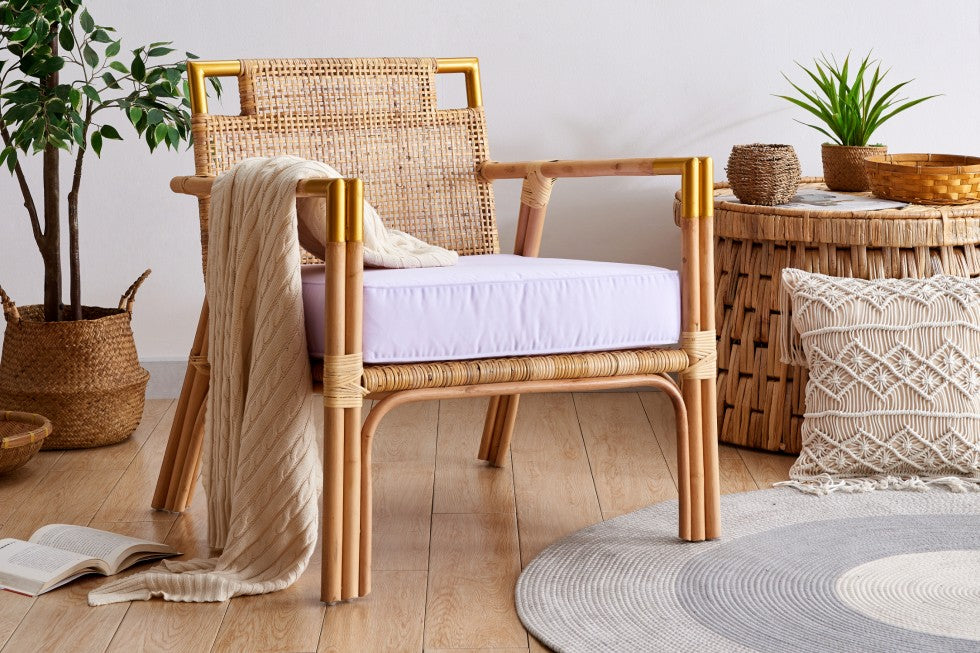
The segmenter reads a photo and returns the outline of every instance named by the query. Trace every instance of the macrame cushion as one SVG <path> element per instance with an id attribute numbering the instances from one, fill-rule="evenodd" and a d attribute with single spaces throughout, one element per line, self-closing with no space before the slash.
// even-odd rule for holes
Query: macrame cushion
<path id="1" fill-rule="evenodd" d="M 833 490 L 858 491 L 873 489 L 925 489 L 934 484 L 959 491 L 980 491 L 980 280 L 942 275 L 923 279 L 889 279 L 867 280 L 831 277 L 787 268 L 783 274 L 784 291 L 792 303 L 792 326 L 800 337 L 784 351 L 785 361 L 810 367 L 802 432 L 803 450 L 790 472 L 792 486 L 819 494 Z"/>
<path id="2" fill-rule="evenodd" d="M 407 269 L 364 269 L 363 360 L 368 363 L 401 363 L 629 349 L 676 344 L 679 336 L 680 319 L 679 278 L 676 271 L 645 265 L 501 255 L 461 256 L 456 266 Z M 303 290 L 307 340 L 311 356 L 323 356 L 324 330 L 324 266 L 303 266 Z"/>

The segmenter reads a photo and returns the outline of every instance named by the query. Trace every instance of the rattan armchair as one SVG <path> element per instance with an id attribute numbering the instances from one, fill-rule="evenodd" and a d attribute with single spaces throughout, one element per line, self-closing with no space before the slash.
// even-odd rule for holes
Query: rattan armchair
<path id="1" fill-rule="evenodd" d="M 712 161 L 707 157 L 501 163 L 489 161 L 477 59 L 304 59 L 188 62 L 196 175 L 172 180 L 172 190 L 199 197 L 202 245 L 206 265 L 209 194 L 213 178 L 246 157 L 288 154 L 329 162 L 351 178 L 304 180 L 297 185 L 297 196 L 326 196 L 329 241 L 326 248 L 325 357 L 314 365 L 314 382 L 322 386 L 324 407 L 324 480 L 322 600 L 330 602 L 364 596 L 371 590 L 372 509 L 371 444 L 380 420 L 395 407 L 410 402 L 457 397 L 491 397 L 478 457 L 498 467 L 505 464 L 521 393 L 648 387 L 666 392 L 675 408 L 678 444 L 679 534 L 684 540 L 697 541 L 720 536 L 716 407 L 712 208 Z M 679 175 L 682 203 L 681 340 L 679 347 L 472 360 L 361 365 L 363 260 L 361 213 L 364 196 L 372 202 L 389 225 L 465 255 L 499 253 L 492 187 L 495 179 L 524 179 L 514 254 L 537 257 L 550 193 L 558 177 Z M 153 502 L 154 508 L 179 511 L 186 507 L 199 469 L 208 378 L 205 304 Z M 205 81 L 211 76 L 237 76 L 243 112 L 238 117 L 208 114 Z M 469 107 L 439 110 L 435 103 L 435 75 L 464 73 Z M 361 366 L 360 386 L 343 375 L 352 363 Z M 364 391 L 377 401 L 361 426 Z M 668 374 L 679 373 L 680 388 Z"/>

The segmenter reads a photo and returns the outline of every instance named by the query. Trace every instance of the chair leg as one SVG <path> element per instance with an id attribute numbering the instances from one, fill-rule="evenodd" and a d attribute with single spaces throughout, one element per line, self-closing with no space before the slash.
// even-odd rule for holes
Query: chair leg
<path id="1" fill-rule="evenodd" d="M 344 512 L 344 408 L 325 407 L 324 411 L 323 510 L 321 601 L 332 603 L 342 600 L 343 552 L 344 528 L 345 523 Z"/>
<path id="2" fill-rule="evenodd" d="M 208 307 L 206 301 L 203 306 L 175 414 L 151 504 L 154 509 L 181 512 L 187 507 L 200 464 L 202 439 L 198 431 L 203 428 L 203 409 L 206 402 L 209 383 L 209 374 L 203 362 L 207 356 L 207 339 Z"/>
<path id="3" fill-rule="evenodd" d="M 520 396 L 516 394 L 490 398 L 479 455 L 480 459 L 488 461 L 492 465 L 498 467 L 504 466 L 513 433 Z"/>

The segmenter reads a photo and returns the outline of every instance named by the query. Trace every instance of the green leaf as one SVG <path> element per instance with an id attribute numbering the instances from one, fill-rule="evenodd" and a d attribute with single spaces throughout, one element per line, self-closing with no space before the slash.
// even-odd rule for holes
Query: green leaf
<path id="1" fill-rule="evenodd" d="M 6 157 L 6 161 L 8 169 L 11 173 L 15 170 L 17 163 L 17 155 L 16 150 L 12 150 Z"/>
<path id="2" fill-rule="evenodd" d="M 95 30 L 91 37 L 92 41 L 100 43 L 111 43 L 112 40 L 108 33 L 103 29 L 100 28 Z"/>
<path id="3" fill-rule="evenodd" d="M 25 26 L 15 31 L 6 38 L 11 43 L 19 43 L 28 39 L 34 32 L 31 26 Z"/>
<path id="4" fill-rule="evenodd" d="M 66 51 L 70 51 L 74 49 L 75 45 L 74 37 L 69 27 L 63 25 L 59 32 L 59 42 L 62 48 Z"/>
<path id="5" fill-rule="evenodd" d="M 103 139 L 101 134 L 99 131 L 95 131 L 91 134 L 90 139 L 92 148 L 96 154 L 96 155 L 100 157 L 103 143 Z"/>
<path id="6" fill-rule="evenodd" d="M 93 102 L 97 104 L 101 102 L 101 99 L 96 89 L 92 86 L 88 84 L 82 85 L 82 92 Z"/>
<path id="7" fill-rule="evenodd" d="M 165 123 L 160 123 L 155 126 L 154 132 L 154 139 L 157 144 L 164 142 L 167 132 L 168 128 Z"/>
<path id="8" fill-rule="evenodd" d="M 128 116 L 131 123 L 135 126 L 143 115 L 143 111 L 137 107 L 131 107 L 128 111 Z"/>
<path id="9" fill-rule="evenodd" d="M 102 126 L 100 130 L 101 135 L 105 138 L 109 139 L 118 140 L 122 140 L 122 138 L 118 131 L 112 126 L 107 124 Z"/>
<path id="10" fill-rule="evenodd" d="M 80 109 L 81 97 L 81 92 L 75 88 L 71 88 L 69 92 L 69 102 L 72 107 L 76 110 Z"/>
<path id="11" fill-rule="evenodd" d="M 79 18 L 80 24 L 82 28 L 86 33 L 90 33 L 94 30 L 96 26 L 94 21 L 87 9 L 83 9 L 81 13 Z"/>
<path id="12" fill-rule="evenodd" d="M 163 112 L 156 108 L 154 108 L 147 112 L 147 118 L 149 125 L 155 125 L 162 122 L 164 118 Z"/>
<path id="13" fill-rule="evenodd" d="M 84 60 L 90 67 L 94 68 L 98 65 L 99 59 L 98 55 L 94 49 L 90 45 L 86 44 L 83 49 L 83 56 Z"/>
<path id="14" fill-rule="evenodd" d="M 108 64 L 110 68 L 124 74 L 129 74 L 130 72 L 129 68 L 125 66 L 122 62 L 117 61 L 113 61 Z"/>
<path id="15" fill-rule="evenodd" d="M 106 47 L 105 54 L 107 58 L 116 56 L 120 52 L 121 46 L 121 41 L 114 41 Z"/>
<path id="16" fill-rule="evenodd" d="M 147 53 L 147 57 L 157 57 L 166 55 L 174 52 L 174 48 L 162 47 L 152 47 Z"/>
<path id="17" fill-rule="evenodd" d="M 108 88 L 115 89 L 119 89 L 121 88 L 114 76 L 111 73 L 107 72 L 100 76 Z"/>
<path id="18" fill-rule="evenodd" d="M 178 131 L 174 126 L 169 126 L 167 130 L 167 142 L 171 145 L 176 149 L 179 144 L 181 139 Z"/>
<path id="19" fill-rule="evenodd" d="M 139 55 L 136 55 L 133 60 L 130 67 L 134 78 L 137 81 L 143 81 L 146 75 L 146 70 L 145 65 L 142 59 Z"/>
<path id="20" fill-rule="evenodd" d="M 8 146 L 3 149 L 0 153 L 0 166 L 4 162 L 6 158 L 12 154 L 15 154 L 15 151 L 13 147 Z"/>

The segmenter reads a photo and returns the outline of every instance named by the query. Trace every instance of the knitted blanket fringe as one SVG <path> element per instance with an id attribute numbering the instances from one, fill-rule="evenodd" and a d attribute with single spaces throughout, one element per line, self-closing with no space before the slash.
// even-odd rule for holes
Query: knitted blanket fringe
<path id="1" fill-rule="evenodd" d="M 959 493 L 980 492 L 980 478 L 966 478 L 951 476 L 895 476 L 848 478 L 837 478 L 825 473 L 818 476 L 785 481 L 774 483 L 774 487 L 790 487 L 805 493 L 817 495 L 826 495 L 839 492 L 846 493 L 859 493 L 886 490 L 928 491 L 935 487 L 942 487 L 951 492 Z"/>
<path id="2" fill-rule="evenodd" d="M 222 601 L 237 595 L 259 594 L 285 589 L 300 577 L 312 555 L 318 538 L 318 495 L 322 489 L 322 469 L 318 459 L 311 395 L 311 377 L 304 326 L 295 191 L 298 180 L 322 175 L 322 165 L 292 157 L 247 160 L 217 179 L 212 191 L 207 278 L 211 383 L 206 406 L 204 478 L 209 514 L 209 545 L 222 551 L 218 557 L 165 563 L 148 571 L 107 583 L 89 594 L 90 606 L 155 597 L 184 602 Z"/>

